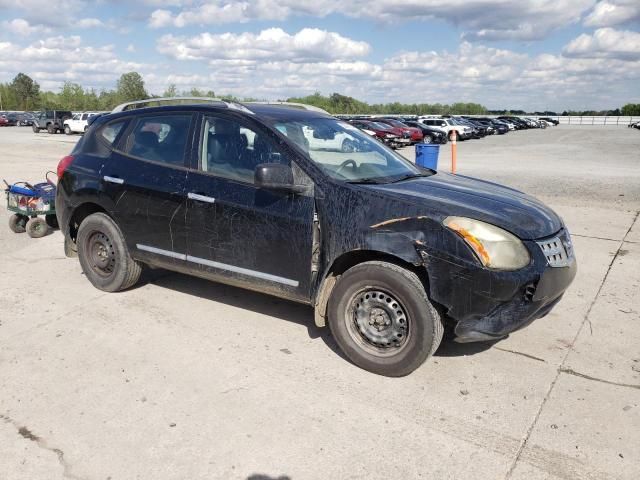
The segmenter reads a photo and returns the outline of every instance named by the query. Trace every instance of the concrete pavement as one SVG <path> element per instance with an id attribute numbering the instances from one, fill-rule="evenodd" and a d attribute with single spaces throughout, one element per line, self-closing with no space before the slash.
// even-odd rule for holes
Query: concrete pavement
<path id="1" fill-rule="evenodd" d="M 562 213 L 573 234 L 580 272 L 564 299 L 547 317 L 493 345 L 444 343 L 431 360 L 407 378 L 382 378 L 354 367 L 340 355 L 327 330 L 314 328 L 311 308 L 169 272 L 153 272 L 137 289 L 110 295 L 94 289 L 81 273 L 77 259 L 65 259 L 59 232 L 35 241 L 6 229 L 7 213 L 0 209 L 0 420 L 0 478 L 4 480 L 111 479 L 387 479 L 391 478 L 634 479 L 640 478 L 640 224 L 640 133 L 624 127 L 558 127 L 466 142 L 459 146 L 459 173 L 504 182 L 538 196 Z M 35 135 L 26 129 L 0 129 L 0 178 L 37 180 L 72 148 L 72 139 L 62 136 Z"/>

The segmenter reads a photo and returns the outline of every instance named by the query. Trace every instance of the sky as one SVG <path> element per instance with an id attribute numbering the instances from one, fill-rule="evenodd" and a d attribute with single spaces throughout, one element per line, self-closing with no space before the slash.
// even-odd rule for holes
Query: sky
<path id="1" fill-rule="evenodd" d="M 607 109 L 640 102 L 640 0 L 263 0 L 176 0 L 108 1 L 64 0 L 52 8 L 52 0 L 0 0 L 0 82 L 9 82 L 19 71 L 32 76 L 45 90 L 58 91 L 66 80 L 97 89 L 113 89 L 120 74 L 130 71 L 142 73 L 148 92 L 159 95 L 172 83 L 181 91 L 194 87 L 226 95 L 274 100 L 320 92 L 326 95 L 336 92 L 370 102 L 436 103 L 477 102 L 492 109 L 521 108 L 529 111 Z"/>

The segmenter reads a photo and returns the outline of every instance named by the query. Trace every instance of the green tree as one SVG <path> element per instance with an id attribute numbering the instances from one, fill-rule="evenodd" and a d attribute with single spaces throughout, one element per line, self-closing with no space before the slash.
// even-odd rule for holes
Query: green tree
<path id="1" fill-rule="evenodd" d="M 622 107 L 621 112 L 623 116 L 640 116 L 640 104 L 633 104 L 629 103 L 631 104 L 627 104 Z"/>
<path id="2" fill-rule="evenodd" d="M 162 96 L 165 97 L 177 97 L 178 95 L 178 91 L 176 85 L 173 83 L 171 83 L 164 92 Z"/>
<path id="3" fill-rule="evenodd" d="M 18 109 L 27 110 L 32 107 L 38 97 L 40 92 L 40 85 L 24 73 L 18 73 L 11 83 L 10 88 L 14 91 L 18 101 Z"/>
<path id="4" fill-rule="evenodd" d="M 149 96 L 145 89 L 143 78 L 138 72 L 129 72 L 128 73 L 122 74 L 117 83 L 117 95 L 120 101 L 124 102 L 147 99 Z"/>

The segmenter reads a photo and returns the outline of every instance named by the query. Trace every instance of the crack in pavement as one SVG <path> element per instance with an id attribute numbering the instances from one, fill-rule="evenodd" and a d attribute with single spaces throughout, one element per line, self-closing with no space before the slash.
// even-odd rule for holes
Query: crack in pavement
<path id="1" fill-rule="evenodd" d="M 611 381 L 595 377 L 577 372 L 572 369 L 568 368 L 560 367 L 559 372 L 575 376 L 589 380 L 617 386 L 638 389 L 640 389 L 640 385 L 628 384 Z"/>
<path id="2" fill-rule="evenodd" d="M 497 350 L 522 356 L 538 361 L 545 363 L 547 361 L 543 359 L 529 354 L 512 350 L 502 348 L 494 346 L 493 348 Z"/>
<path id="3" fill-rule="evenodd" d="M 505 480 L 507 480 L 511 478 L 533 431 L 552 392 L 564 368 L 564 366 L 574 346 L 586 323 L 590 323 L 589 317 L 594 306 L 599 297 L 612 269 L 615 262 L 619 256 L 621 250 L 625 243 L 625 240 L 635 225 L 640 215 L 640 211 L 636 211 L 636 213 L 622 240 L 620 240 L 616 252 L 608 266 L 607 270 L 597 291 L 582 321 L 559 366 L 556 374 L 548 389 L 538 410 L 531 424 L 525 433 L 524 437 L 510 467 L 505 476 Z"/>
<path id="4" fill-rule="evenodd" d="M 55 454 L 59 463 L 63 469 L 63 477 L 73 480 L 86 480 L 85 478 L 73 474 L 71 465 L 67 462 L 64 456 L 64 453 L 61 449 L 49 446 L 45 440 L 32 432 L 25 426 L 23 426 L 8 416 L 0 414 L 0 419 L 4 420 L 4 422 L 13 425 L 16 429 L 18 434 L 24 438 L 37 444 L 39 448 L 49 451 Z"/>

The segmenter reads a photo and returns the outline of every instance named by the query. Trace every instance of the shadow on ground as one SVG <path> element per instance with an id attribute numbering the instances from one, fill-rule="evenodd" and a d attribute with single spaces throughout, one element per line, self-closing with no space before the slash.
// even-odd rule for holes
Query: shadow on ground
<path id="1" fill-rule="evenodd" d="M 208 300 L 270 316 L 305 326 L 308 334 L 311 339 L 321 338 L 329 348 L 344 359 L 348 361 L 333 339 L 328 328 L 319 328 L 314 324 L 313 309 L 309 306 L 282 299 L 266 294 L 210 281 L 191 276 L 160 269 L 145 270 L 140 285 L 151 284 Z M 473 355 L 490 349 L 496 342 L 489 342 L 460 344 L 453 341 L 453 334 L 448 331 L 435 355 L 439 357 L 452 357 Z"/>

